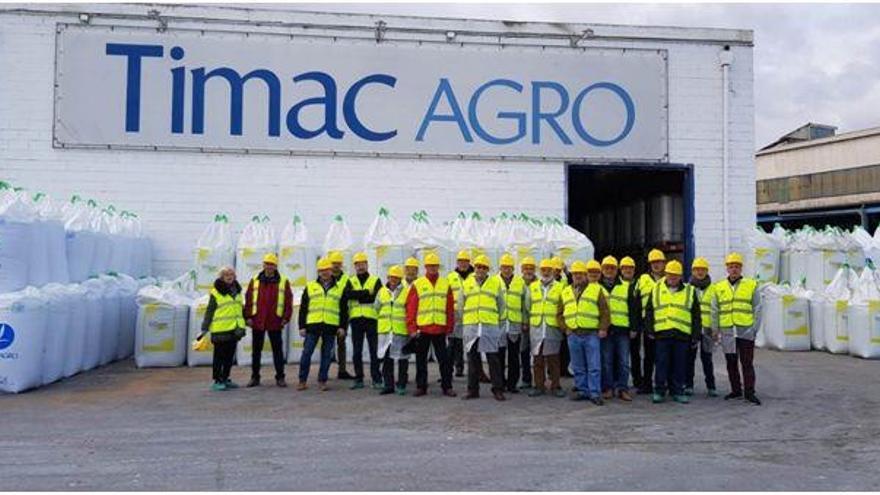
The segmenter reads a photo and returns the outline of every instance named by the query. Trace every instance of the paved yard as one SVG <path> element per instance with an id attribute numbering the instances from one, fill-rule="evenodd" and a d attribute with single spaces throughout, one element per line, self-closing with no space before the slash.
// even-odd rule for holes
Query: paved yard
<path id="1" fill-rule="evenodd" d="M 439 387 L 433 385 L 427 398 L 380 396 L 373 390 L 348 391 L 348 382 L 332 382 L 333 391 L 278 389 L 274 385 L 219 393 L 209 392 L 209 368 L 135 369 L 131 361 L 119 363 L 19 396 L 0 396 L 3 426 L 0 442 L 0 476 L 5 490 L 660 490 L 866 490 L 880 487 L 880 363 L 822 353 L 786 353 L 757 351 L 758 393 L 765 404 L 760 407 L 706 398 L 701 384 L 691 405 L 653 404 L 643 395 L 630 405 L 616 401 L 602 407 L 550 397 L 528 398 L 521 394 L 502 404 L 492 400 L 486 388 L 481 400 L 468 402 L 439 396 Z M 234 378 L 243 384 L 249 371 L 236 368 Z M 722 369 L 717 378 L 724 392 L 728 381 Z M 295 377 L 295 367 L 288 367 L 289 380 Z M 458 378 L 455 388 L 462 393 L 464 385 Z"/>

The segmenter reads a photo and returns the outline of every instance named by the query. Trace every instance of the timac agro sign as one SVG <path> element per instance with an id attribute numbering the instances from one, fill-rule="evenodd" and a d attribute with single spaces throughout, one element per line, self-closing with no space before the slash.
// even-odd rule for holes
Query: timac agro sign
<path id="1" fill-rule="evenodd" d="M 665 160 L 667 151 L 666 70 L 665 51 L 483 46 L 363 41 L 179 30 L 158 31 L 142 29 L 59 25 L 57 37 L 55 143 L 58 147 L 79 146 L 198 149 L 308 153 L 351 153 L 615 160 Z"/>

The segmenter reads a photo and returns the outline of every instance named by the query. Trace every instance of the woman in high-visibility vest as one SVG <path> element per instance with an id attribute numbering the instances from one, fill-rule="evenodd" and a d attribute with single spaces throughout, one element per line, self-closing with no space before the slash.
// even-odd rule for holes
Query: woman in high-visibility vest
<path id="1" fill-rule="evenodd" d="M 245 325 L 242 287 L 236 279 L 236 274 L 233 268 L 228 266 L 221 269 L 210 291 L 209 299 L 202 325 L 202 332 L 194 343 L 194 349 L 206 352 L 213 344 L 213 378 L 214 382 L 211 388 L 216 391 L 238 388 L 237 384 L 230 379 L 231 369 L 236 350 L 237 342 L 245 335 Z M 210 342 L 207 336 L 210 332 Z"/>
<path id="2" fill-rule="evenodd" d="M 409 364 L 408 355 L 403 350 L 410 339 L 406 325 L 406 302 L 411 286 L 403 284 L 404 270 L 398 265 L 393 265 L 388 271 L 386 284 L 379 289 L 374 305 L 377 316 L 378 346 L 378 355 L 382 360 L 383 388 L 380 394 L 384 395 L 396 392 L 399 396 L 406 395 L 406 388 L 408 380 L 408 368 Z M 397 381 L 395 383 L 394 372 L 395 360 L 398 367 Z"/>

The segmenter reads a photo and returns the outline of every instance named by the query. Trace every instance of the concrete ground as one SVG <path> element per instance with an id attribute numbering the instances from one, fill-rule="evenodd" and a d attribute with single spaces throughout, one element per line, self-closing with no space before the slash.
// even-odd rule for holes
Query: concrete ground
<path id="1" fill-rule="evenodd" d="M 469 401 L 441 397 L 433 378 L 428 397 L 379 396 L 371 390 L 348 391 L 348 382 L 331 381 L 334 391 L 297 391 L 270 386 L 217 393 L 209 391 L 209 368 L 135 369 L 131 361 L 117 363 L 19 396 L 0 396 L 4 432 L 0 439 L 0 476 L 4 490 L 828 490 L 877 490 L 880 480 L 880 363 L 822 353 L 756 352 L 760 407 L 705 397 L 701 383 L 693 403 L 652 405 L 645 395 L 630 404 L 614 401 L 603 407 L 551 397 L 529 398 L 520 393 L 505 403 L 493 401 L 485 386 L 481 400 Z M 720 390 L 727 391 L 727 378 L 716 355 Z M 249 371 L 238 367 L 233 378 L 243 384 Z M 288 377 L 295 382 L 296 366 L 289 366 Z M 458 378 L 454 387 L 461 393 L 465 385 Z"/>

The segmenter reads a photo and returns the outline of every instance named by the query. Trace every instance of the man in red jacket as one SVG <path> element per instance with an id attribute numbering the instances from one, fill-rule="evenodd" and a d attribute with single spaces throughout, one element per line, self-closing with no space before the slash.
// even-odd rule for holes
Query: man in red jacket
<path id="1" fill-rule="evenodd" d="M 413 337 L 416 356 L 416 380 L 417 390 L 415 396 L 424 396 L 427 392 L 427 362 L 429 348 L 433 346 L 434 354 L 438 361 L 441 377 L 441 384 L 444 396 L 455 397 L 456 393 L 452 389 L 452 368 L 446 348 L 446 337 L 452 334 L 455 321 L 453 293 L 446 278 L 439 275 L 439 258 L 436 254 L 430 253 L 425 256 L 425 276 L 418 278 L 410 288 L 406 303 L 406 322 L 408 333 Z"/>
<path id="2" fill-rule="evenodd" d="M 247 387 L 260 386 L 261 356 L 266 334 L 268 334 L 271 345 L 275 370 L 276 386 L 286 387 L 284 363 L 284 348 L 282 332 L 290 320 L 292 313 L 292 293 L 289 282 L 277 269 L 278 260 L 275 254 L 270 253 L 263 258 L 263 270 L 250 281 L 245 295 L 245 309 L 246 323 L 252 330 L 252 375 Z"/>

